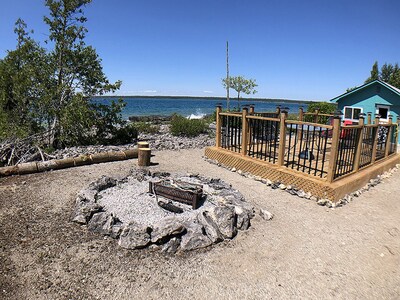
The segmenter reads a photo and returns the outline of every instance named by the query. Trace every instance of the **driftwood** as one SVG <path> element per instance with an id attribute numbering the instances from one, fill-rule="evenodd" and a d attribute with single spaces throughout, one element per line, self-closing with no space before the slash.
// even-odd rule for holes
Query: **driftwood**
<path id="1" fill-rule="evenodd" d="M 82 155 L 72 158 L 59 159 L 55 159 L 47 161 L 31 162 L 23 163 L 12 166 L 0 167 L 0 177 L 4 176 L 17 175 L 27 174 L 72 167 L 77 166 L 87 165 L 105 162 L 116 161 L 130 159 L 134 158 L 138 158 L 138 149 L 130 149 L 132 150 L 116 151 L 108 151 L 110 152 L 92 154 Z"/>
<path id="2" fill-rule="evenodd" d="M 48 131 L 33 135 L 32 135 L 22 139 L 16 138 L 7 140 L 0 143 L 0 166 L 10 166 L 27 162 L 39 160 L 45 161 L 46 160 L 53 159 L 54 157 L 46 153 L 40 147 L 41 145 L 45 145 L 49 135 Z"/>

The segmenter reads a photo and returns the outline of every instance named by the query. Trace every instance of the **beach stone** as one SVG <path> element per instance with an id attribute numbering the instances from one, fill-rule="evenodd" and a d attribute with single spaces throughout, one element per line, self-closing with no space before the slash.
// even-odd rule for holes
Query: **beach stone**
<path id="1" fill-rule="evenodd" d="M 153 230 L 151 233 L 151 242 L 154 243 L 163 242 L 163 240 L 168 240 L 169 237 L 180 234 L 181 233 L 185 230 L 185 228 L 181 222 L 179 221 L 177 217 L 171 216 L 172 217 L 167 217 L 163 219 L 158 223 L 153 226 Z"/>
<path id="2" fill-rule="evenodd" d="M 144 226 L 132 223 L 130 223 L 122 229 L 119 239 L 118 244 L 122 247 L 128 249 L 138 249 L 146 247 L 151 241 L 150 233 L 152 229 L 147 226 Z"/>
<path id="3" fill-rule="evenodd" d="M 285 190 L 287 188 L 286 185 L 282 184 L 278 184 L 280 185 L 278 186 L 281 190 Z"/>
<path id="4" fill-rule="evenodd" d="M 267 185 L 270 186 L 274 183 L 269 179 L 267 179 L 266 182 Z"/>
<path id="5" fill-rule="evenodd" d="M 212 241 L 203 233 L 204 227 L 197 223 L 188 223 L 190 224 L 185 224 L 185 225 L 187 232 L 186 234 L 182 236 L 181 242 L 180 246 L 182 251 L 188 251 L 197 249 L 204 248 L 211 245 Z"/>
<path id="6" fill-rule="evenodd" d="M 260 209 L 260 212 L 259 213 L 261 217 L 265 220 L 269 221 L 270 219 L 271 221 L 274 215 L 270 212 L 264 209 Z"/>
<path id="7" fill-rule="evenodd" d="M 321 199 L 317 201 L 317 204 L 321 206 L 325 206 L 329 201 L 328 199 Z"/>

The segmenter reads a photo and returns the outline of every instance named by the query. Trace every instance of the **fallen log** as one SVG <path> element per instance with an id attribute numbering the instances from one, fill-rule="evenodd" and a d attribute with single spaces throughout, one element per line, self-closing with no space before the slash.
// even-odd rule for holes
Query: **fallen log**
<path id="1" fill-rule="evenodd" d="M 105 162 L 117 161 L 129 159 L 138 158 L 138 149 L 128 149 L 130 150 L 116 151 L 111 151 L 103 153 L 81 155 L 77 157 L 73 158 L 57 159 L 46 161 L 33 162 L 23 163 L 12 166 L 4 167 L 0 167 L 0 177 L 8 176 L 13 175 L 17 175 L 28 174 L 72 167 L 85 165 L 94 164 Z"/>

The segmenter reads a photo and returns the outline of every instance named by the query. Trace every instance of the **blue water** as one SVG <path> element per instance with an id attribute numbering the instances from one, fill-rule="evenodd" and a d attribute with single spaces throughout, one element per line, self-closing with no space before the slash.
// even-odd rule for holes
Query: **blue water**
<path id="1" fill-rule="evenodd" d="M 167 116 L 176 113 L 186 117 L 191 116 L 200 116 L 214 113 L 217 104 L 221 104 L 223 108 L 226 108 L 226 99 L 200 98 L 148 98 L 122 97 L 126 104 L 126 106 L 122 113 L 123 118 L 128 120 L 129 116 L 160 115 Z M 275 111 L 277 106 L 285 107 L 289 108 L 289 113 L 297 113 L 300 106 L 307 110 L 307 103 L 301 102 L 283 102 L 267 100 L 263 101 L 258 101 L 240 100 L 241 106 L 255 105 L 255 111 L 262 112 L 270 112 Z M 110 98 L 96 98 L 95 101 L 104 104 L 109 104 L 113 100 Z M 231 98 L 230 105 L 231 109 L 237 105 L 237 100 Z"/>

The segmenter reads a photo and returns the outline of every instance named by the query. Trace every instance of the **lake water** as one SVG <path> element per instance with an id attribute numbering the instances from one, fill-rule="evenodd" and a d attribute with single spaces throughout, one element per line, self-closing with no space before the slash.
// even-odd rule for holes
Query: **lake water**
<path id="1" fill-rule="evenodd" d="M 226 108 L 226 99 L 200 98 L 151 98 L 129 97 L 120 97 L 126 102 L 126 106 L 122 113 L 123 118 L 127 119 L 131 116 L 159 115 L 166 116 L 176 113 L 188 117 L 198 117 L 214 113 L 217 104 L 221 104 L 223 108 Z M 296 102 L 285 102 L 277 100 L 254 101 L 248 100 L 240 100 L 241 106 L 255 105 L 255 111 L 262 112 L 275 111 L 277 106 L 285 107 L 289 108 L 289 113 L 297 113 L 300 106 L 307 110 L 307 103 L 302 101 Z M 113 98 L 102 98 L 98 97 L 94 101 L 104 104 L 110 104 Z M 237 100 L 231 98 L 230 105 L 231 108 L 237 106 Z"/>

